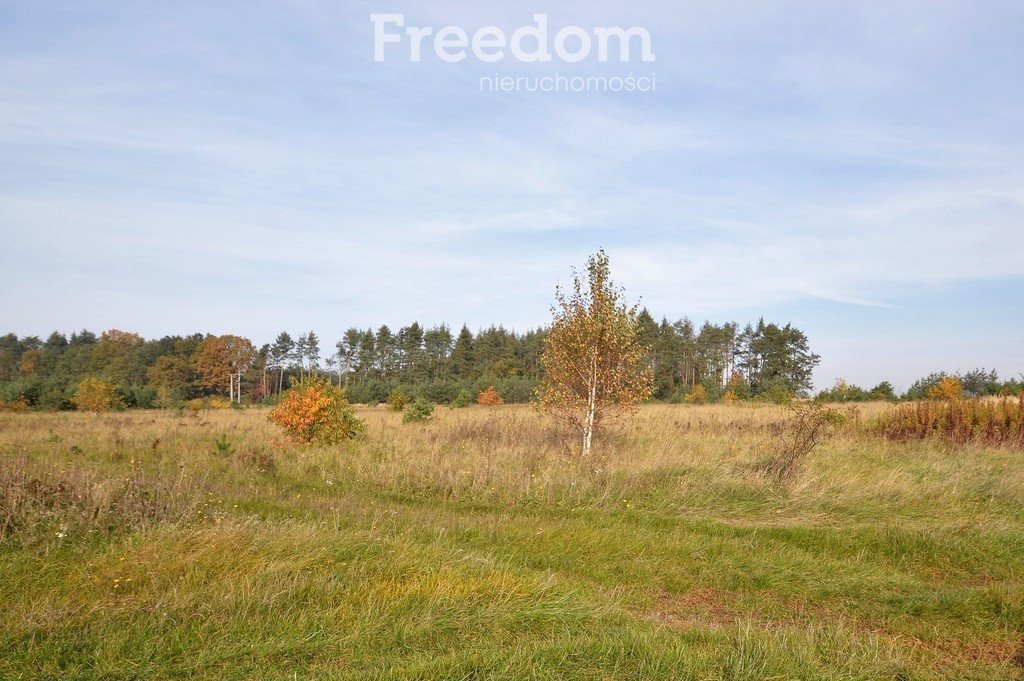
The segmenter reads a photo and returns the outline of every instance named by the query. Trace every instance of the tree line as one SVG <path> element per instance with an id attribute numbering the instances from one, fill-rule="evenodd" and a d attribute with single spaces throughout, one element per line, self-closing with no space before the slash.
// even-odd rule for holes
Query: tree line
<path id="1" fill-rule="evenodd" d="M 897 395 L 891 382 L 883 381 L 869 390 L 849 383 L 839 378 L 832 387 L 818 392 L 815 397 L 818 401 L 835 402 L 856 402 L 882 400 L 919 400 L 934 397 L 937 389 L 945 382 L 951 381 L 957 386 L 957 390 L 965 397 L 1012 396 L 1024 393 L 1024 373 L 1017 378 L 1001 380 L 996 371 L 981 368 L 965 372 L 934 372 L 917 380 L 901 395 Z"/>
<path id="2" fill-rule="evenodd" d="M 114 387 L 124 405 L 143 408 L 173 405 L 200 398 L 220 396 L 234 403 L 273 402 L 298 379 L 311 375 L 323 376 L 343 387 L 350 402 L 381 403 L 395 389 L 439 403 L 449 403 L 464 391 L 475 395 L 492 385 L 506 402 L 530 402 L 544 373 L 541 358 L 548 329 L 541 328 L 520 333 L 497 325 L 473 332 L 465 325 L 455 334 L 447 324 L 427 328 L 415 322 L 394 331 L 384 324 L 375 330 L 350 328 L 334 343 L 323 344 L 314 331 L 293 335 L 282 331 L 272 342 L 258 346 L 242 336 L 198 334 L 147 340 L 135 333 L 111 329 L 100 334 L 85 330 L 67 335 L 55 331 L 46 339 L 9 333 L 0 337 L 0 401 L 47 409 L 73 409 L 76 386 L 85 378 L 98 379 Z M 638 314 L 641 341 L 650 351 L 647 359 L 654 378 L 654 399 L 677 402 L 699 384 L 713 401 L 729 391 L 740 400 L 777 393 L 806 394 L 811 390 L 811 372 L 821 359 L 810 350 L 807 336 L 794 326 L 759 322 L 741 327 L 736 323 L 694 325 L 689 319 L 656 321 L 646 309 Z"/>

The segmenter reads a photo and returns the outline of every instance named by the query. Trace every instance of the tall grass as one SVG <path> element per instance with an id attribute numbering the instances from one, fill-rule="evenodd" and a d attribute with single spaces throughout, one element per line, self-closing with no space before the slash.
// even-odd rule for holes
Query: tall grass
<path id="1" fill-rule="evenodd" d="M 884 414 L 877 420 L 876 429 L 888 439 L 902 442 L 932 438 L 958 445 L 971 444 L 1011 448 L 1024 450 L 1024 395 L 1018 397 L 959 399 L 945 401 L 933 400 L 901 405 Z"/>
<path id="2" fill-rule="evenodd" d="M 1015 451 L 977 446 L 970 456 L 954 456 L 931 440 L 893 442 L 864 431 L 856 418 L 801 454 L 784 485 L 763 468 L 793 426 L 790 411 L 771 405 L 649 405 L 603 432 L 591 457 L 580 458 L 575 436 L 526 406 L 438 408 L 426 424 L 401 424 L 402 415 L 383 408 L 358 408 L 366 436 L 332 446 L 297 446 L 284 439 L 263 410 L 89 414 L 0 414 L 0 486 L 8 531 L 0 552 L 0 678 L 382 678 L 1015 679 L 1024 621 L 1024 462 Z M 869 422 L 890 407 L 865 403 L 856 409 Z"/>
<path id="3" fill-rule="evenodd" d="M 148 471 L 132 462 L 122 475 L 106 475 L 95 470 L 40 465 L 27 457 L 0 460 L 0 543 L 38 544 L 41 540 L 73 538 L 77 535 L 96 534 L 102 538 L 155 523 L 192 519 L 201 514 L 203 499 L 195 479 L 182 470 L 176 475 Z"/>

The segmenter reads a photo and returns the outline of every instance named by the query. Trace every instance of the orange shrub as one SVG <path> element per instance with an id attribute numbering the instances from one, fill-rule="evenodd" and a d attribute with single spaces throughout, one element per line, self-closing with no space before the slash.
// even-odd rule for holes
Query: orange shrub
<path id="1" fill-rule="evenodd" d="M 282 427 L 293 440 L 303 443 L 318 444 L 333 444 L 356 436 L 365 431 L 365 424 L 355 416 L 341 389 L 318 377 L 310 377 L 285 393 L 281 402 L 270 414 L 270 419 Z"/>
<path id="2" fill-rule="evenodd" d="M 503 404 L 505 402 L 492 385 L 480 392 L 477 399 L 478 404 L 486 406 L 495 406 Z"/>
<path id="3" fill-rule="evenodd" d="M 29 405 L 24 396 L 18 396 L 16 399 L 8 401 L 0 401 L 0 412 L 21 412 L 28 411 Z"/>
<path id="4" fill-rule="evenodd" d="M 964 391 L 962 383 L 955 378 L 947 377 L 942 379 L 937 383 L 928 388 L 927 395 L 930 399 L 950 400 L 959 399 L 964 396 Z"/>

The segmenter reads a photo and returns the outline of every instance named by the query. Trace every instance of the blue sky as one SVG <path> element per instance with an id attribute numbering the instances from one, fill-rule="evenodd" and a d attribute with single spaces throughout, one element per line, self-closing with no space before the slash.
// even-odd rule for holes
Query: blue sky
<path id="1" fill-rule="evenodd" d="M 282 331 L 316 330 L 327 348 L 348 328 L 411 322 L 532 327 L 547 323 L 555 285 L 597 248 L 607 249 L 616 279 L 660 317 L 749 321 L 761 317 L 799 325 L 823 358 L 815 383 L 825 388 L 839 376 L 867 386 L 886 378 L 901 386 L 934 369 L 996 368 L 1006 378 L 1024 370 L 1024 5 L 1018 2 L 633 2 L 547 2 L 521 9 L 517 2 L 305 2 L 288 3 L 0 3 L 0 306 L 3 331 L 44 335 L 53 330 L 122 328 L 151 336 L 198 331 L 241 333 L 261 343 Z M 517 29 L 546 12 L 552 27 L 640 26 L 651 33 L 656 61 L 552 63 L 409 61 L 399 45 L 381 64 L 373 61 L 373 12 L 404 13 L 407 26 Z M 539 76 L 554 75 L 656 76 L 655 92 L 481 93 L 481 75 Z"/>

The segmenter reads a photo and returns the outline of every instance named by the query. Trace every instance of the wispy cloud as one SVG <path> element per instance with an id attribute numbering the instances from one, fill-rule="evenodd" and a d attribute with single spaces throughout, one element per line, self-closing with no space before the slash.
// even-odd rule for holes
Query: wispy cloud
<path id="1" fill-rule="evenodd" d="M 918 314 L 938 346 L 926 355 L 953 365 L 972 360 L 1015 372 L 1024 360 L 1007 345 L 966 342 L 967 330 L 943 312 L 951 296 L 980 282 L 1024 282 L 1024 140 L 1020 120 L 1024 50 L 1017 39 L 1024 14 L 1017 3 L 994 3 L 983 13 L 967 3 L 867 3 L 828 9 L 803 3 L 645 3 L 629 6 L 563 1 L 544 9 L 561 23 L 645 25 L 655 37 L 659 90 L 648 96 L 481 94 L 476 81 L 490 66 L 371 62 L 369 7 L 308 1 L 283 10 L 272 4 L 134 8 L 95 3 L 66 13 L 44 3 L 6 11 L 0 28 L 0 265 L 9 276 L 0 296 L 8 327 L 23 334 L 88 325 L 132 327 L 148 334 L 204 329 L 242 332 L 263 340 L 281 328 L 315 327 L 328 339 L 350 324 L 429 322 L 507 323 L 521 328 L 544 323 L 554 284 L 598 247 L 608 248 L 618 278 L 658 314 L 739 318 L 763 311 L 800 318 L 809 333 L 852 359 L 828 358 L 818 379 L 881 375 L 859 359 L 883 353 L 870 332 L 854 350 L 837 341 L 855 318 L 882 332 L 882 315 Z M 449 3 L 397 7 L 421 24 L 512 27 L 530 21 L 530 14 L 513 5 Z M 978 322 L 1002 338 L 1021 338 L 1019 300 L 998 288 L 983 302 L 1003 312 Z M 883 352 L 900 354 L 918 346 L 907 340 Z M 906 380 L 921 367 L 907 365 L 896 378 Z"/>

